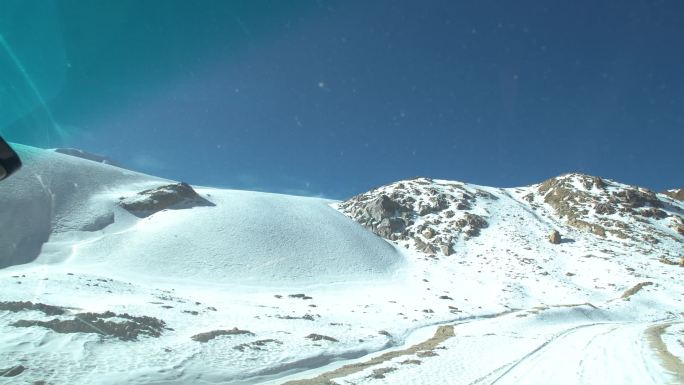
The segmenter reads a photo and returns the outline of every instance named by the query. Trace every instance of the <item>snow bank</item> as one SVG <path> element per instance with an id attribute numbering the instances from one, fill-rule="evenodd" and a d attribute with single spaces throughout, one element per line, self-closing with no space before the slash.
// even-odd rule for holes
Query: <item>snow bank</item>
<path id="1" fill-rule="evenodd" d="M 125 185 L 146 186 L 162 183 L 161 179 L 55 152 L 14 144 L 16 150 L 22 159 L 24 165 L 20 171 L 0 184 L 0 268 L 31 262 L 40 254 L 43 245 L 54 232 L 73 230 L 93 231 L 101 228 L 110 223 L 112 219 L 111 204 L 97 200 L 98 194 Z"/>
<path id="2" fill-rule="evenodd" d="M 93 272 L 104 271 L 122 276 L 141 275 L 148 279 L 186 278 L 204 282 L 278 284 L 286 282 L 304 284 L 368 279 L 392 273 L 401 263 L 402 259 L 394 247 L 329 207 L 330 201 L 321 199 L 242 191 L 202 189 L 199 194 L 216 205 L 185 210 L 165 210 L 141 221 L 118 206 L 117 202 L 142 190 L 164 184 L 169 181 L 66 155 L 19 145 L 18 150 L 26 165 L 19 173 L 0 185 L 0 224 L 4 230 L 0 235 L 0 268 L 29 262 L 63 264 L 75 269 L 82 268 Z"/>
<path id="3" fill-rule="evenodd" d="M 293 282 L 303 284 L 362 279 L 390 273 L 399 265 L 401 258 L 394 247 L 328 206 L 329 201 L 321 199 L 242 191 L 199 189 L 199 193 L 217 206 L 211 207 L 197 207 L 190 210 L 164 211 L 138 223 L 128 231 L 110 234 L 95 241 L 88 241 L 76 247 L 68 263 L 112 271 L 124 266 L 126 270 L 164 278 L 184 278 L 227 283 L 257 283 L 265 285 Z"/>

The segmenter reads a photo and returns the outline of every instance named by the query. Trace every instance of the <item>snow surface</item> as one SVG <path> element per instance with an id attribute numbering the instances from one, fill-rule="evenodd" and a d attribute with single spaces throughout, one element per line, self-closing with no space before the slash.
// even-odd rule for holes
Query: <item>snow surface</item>
<path id="1" fill-rule="evenodd" d="M 16 377 L 0 377 L 0 383 L 30 383 L 34 381 L 77 384 L 164 383 L 281 383 L 313 378 L 356 363 L 361 368 L 333 378 L 338 384 L 547 384 L 670 384 L 682 380 L 647 338 L 649 329 L 669 324 L 662 337 L 669 353 L 682 360 L 683 268 L 658 262 L 663 253 L 676 256 L 683 250 L 677 237 L 653 247 L 629 240 L 605 239 L 566 226 L 549 211 L 534 211 L 522 198 L 536 188 L 501 189 L 464 184 L 465 188 L 483 190 L 499 199 L 480 200 L 472 211 L 486 217 L 490 225 L 477 237 L 457 242 L 453 255 L 434 258 L 384 241 L 333 209 L 335 201 L 242 191 L 196 188 L 199 194 L 216 206 L 162 211 L 141 220 L 117 206 L 118 199 L 171 182 L 54 152 L 18 146 L 25 165 L 21 172 L 0 184 L 0 262 L 0 301 L 31 301 L 69 308 L 71 313 L 52 317 L 37 311 L 0 311 L 0 370 L 21 364 L 28 369 Z M 88 333 L 61 334 L 38 326 L 23 328 L 12 326 L 15 321 L 65 319 L 83 311 L 126 313 L 163 319 L 168 327 L 159 338 L 141 337 L 134 342 Z M 411 351 L 410 347 L 430 338 L 439 325 L 453 325 L 454 334 L 429 351 Z M 204 343 L 190 339 L 195 334 L 237 327 L 254 335 L 224 335 Z M 558 229 L 568 241 L 554 246 L 545 239 L 551 229 Z M 620 298 L 626 290 L 641 282 L 654 282 L 627 299 Z M 366 363 L 391 351 L 407 353 L 366 367 Z M 338 342 L 305 338 L 313 333 L 334 338 Z M 684 206 L 673 201 L 673 209 L 684 210 Z"/>

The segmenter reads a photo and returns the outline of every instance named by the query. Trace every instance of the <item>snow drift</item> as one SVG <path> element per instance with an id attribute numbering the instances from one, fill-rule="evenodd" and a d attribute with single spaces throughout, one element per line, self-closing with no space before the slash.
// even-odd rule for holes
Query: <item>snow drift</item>
<path id="1" fill-rule="evenodd" d="M 0 225 L 4 230 L 0 235 L 0 268 L 30 262 L 57 263 L 98 271 L 118 272 L 122 275 L 140 274 L 150 278 L 183 278 L 219 282 L 268 284 L 355 280 L 390 274 L 401 265 L 402 259 L 394 247 L 331 208 L 328 200 L 254 192 L 208 189 L 198 189 L 208 204 L 188 210 L 164 210 L 142 221 L 119 207 L 118 203 L 144 190 L 170 183 L 162 179 L 67 155 L 18 145 L 17 149 L 24 162 L 23 170 L 0 186 Z"/>

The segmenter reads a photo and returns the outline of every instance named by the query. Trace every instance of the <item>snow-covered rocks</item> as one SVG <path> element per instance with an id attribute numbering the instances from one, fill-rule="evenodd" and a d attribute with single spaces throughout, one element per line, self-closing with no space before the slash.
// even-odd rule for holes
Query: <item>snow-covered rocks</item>
<path id="1" fill-rule="evenodd" d="M 472 210 L 479 200 L 494 200 L 498 198 L 486 191 L 457 182 L 435 180 L 428 178 L 416 178 L 387 185 L 356 196 L 338 205 L 339 210 L 376 234 L 384 238 L 428 254 L 439 253 L 446 256 L 451 255 L 454 242 L 461 238 L 466 239 L 478 236 L 481 230 L 487 227 L 486 213 L 481 210 Z"/>
<path id="2" fill-rule="evenodd" d="M 184 209 L 201 206 L 213 206 L 214 204 L 202 197 L 187 183 L 181 182 L 182 183 L 169 184 L 142 191 L 132 196 L 124 197 L 120 200 L 119 205 L 130 213 L 139 217 L 147 217 L 157 212 L 167 209 Z"/>
<path id="3" fill-rule="evenodd" d="M 543 211 L 548 209 L 565 224 L 577 229 L 591 233 L 602 238 L 611 237 L 619 239 L 628 239 L 651 244 L 656 244 L 666 239 L 684 241 L 677 229 L 683 215 L 681 211 L 664 200 L 653 191 L 640 187 L 627 185 L 593 176 L 574 173 L 553 178 L 533 187 L 534 191 L 523 198 L 535 209 Z"/>

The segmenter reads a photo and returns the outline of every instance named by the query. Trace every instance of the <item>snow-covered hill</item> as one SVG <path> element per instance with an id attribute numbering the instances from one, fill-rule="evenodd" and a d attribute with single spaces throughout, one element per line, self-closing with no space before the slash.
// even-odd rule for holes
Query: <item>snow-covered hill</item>
<path id="1" fill-rule="evenodd" d="M 449 384 L 558 383 L 676 383 L 683 381 L 684 266 L 684 204 L 673 191 L 665 194 L 581 174 L 566 174 L 533 186 L 504 189 L 420 177 L 383 186 L 343 202 L 252 192 L 192 187 L 60 153 L 18 145 L 25 167 L 0 185 L 0 383 L 228 383 L 357 384 L 402 383 Z"/>

